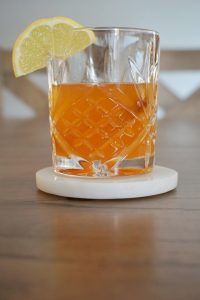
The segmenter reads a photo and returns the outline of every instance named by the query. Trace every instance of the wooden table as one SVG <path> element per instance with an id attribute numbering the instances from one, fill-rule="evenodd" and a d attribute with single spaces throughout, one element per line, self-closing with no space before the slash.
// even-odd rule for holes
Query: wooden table
<path id="1" fill-rule="evenodd" d="M 35 184 L 35 171 L 51 164 L 51 152 L 47 118 L 42 120 L 22 121 L 0 120 L 0 138 L 1 142 L 0 155 L 0 289 L 0 300 L 94 300 L 147 300 L 189 300 L 200 300 L 200 104 L 200 98 L 194 103 L 180 103 L 167 118 L 159 123 L 159 136 L 157 146 L 157 163 L 166 166 L 174 168 L 179 172 L 179 184 L 177 190 L 159 196 L 134 200 L 108 201 L 93 201 L 66 199 L 46 194 L 37 190 Z"/>

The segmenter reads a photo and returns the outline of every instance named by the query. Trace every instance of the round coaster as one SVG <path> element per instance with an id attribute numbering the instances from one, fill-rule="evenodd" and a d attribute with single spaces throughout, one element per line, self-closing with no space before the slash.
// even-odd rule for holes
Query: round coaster
<path id="1" fill-rule="evenodd" d="M 115 199 L 132 198 L 145 197 L 165 193 L 176 188 L 178 180 L 178 174 L 175 170 L 159 166 L 155 166 L 153 172 L 148 174 L 129 176 L 98 178 L 77 177 L 73 176 L 59 175 L 54 172 L 52 167 L 45 168 L 40 170 L 36 173 L 36 184 L 39 189 L 44 192 L 60 196 L 87 199 Z"/>

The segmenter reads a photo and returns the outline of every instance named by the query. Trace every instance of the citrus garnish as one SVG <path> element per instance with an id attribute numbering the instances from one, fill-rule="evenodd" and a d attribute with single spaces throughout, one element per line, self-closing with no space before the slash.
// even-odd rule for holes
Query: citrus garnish
<path id="1" fill-rule="evenodd" d="M 14 72 L 16 77 L 24 75 L 45 67 L 50 57 L 57 57 L 62 59 L 66 59 L 71 56 L 87 47 L 95 41 L 95 36 L 92 30 L 85 28 L 77 22 L 65 17 L 54 17 L 52 18 L 39 19 L 32 23 L 20 34 L 15 43 L 13 49 L 12 59 Z"/>

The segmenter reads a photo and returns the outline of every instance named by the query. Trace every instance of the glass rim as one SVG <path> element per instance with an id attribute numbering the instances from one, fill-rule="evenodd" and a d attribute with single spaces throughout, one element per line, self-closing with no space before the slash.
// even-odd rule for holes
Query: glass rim
<path id="1" fill-rule="evenodd" d="M 129 32 L 134 32 L 141 33 L 152 34 L 158 36 L 159 36 L 159 32 L 155 30 L 142 28 L 132 27 L 110 26 L 102 27 L 96 26 L 98 27 L 88 26 L 85 26 L 81 27 L 77 27 L 72 29 L 73 31 L 84 30 L 101 31 L 112 31 Z"/>

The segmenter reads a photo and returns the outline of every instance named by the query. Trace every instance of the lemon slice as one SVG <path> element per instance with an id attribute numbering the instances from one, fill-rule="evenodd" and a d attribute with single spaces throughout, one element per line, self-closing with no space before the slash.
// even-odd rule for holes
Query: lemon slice
<path id="1" fill-rule="evenodd" d="M 39 19 L 29 25 L 19 36 L 14 44 L 12 56 L 13 68 L 16 77 L 22 76 L 44 67 L 47 65 L 48 58 L 53 56 L 58 58 L 65 59 L 84 49 L 95 41 L 95 36 L 92 30 L 87 29 L 78 23 L 66 17 L 55 17 L 51 18 Z"/>

